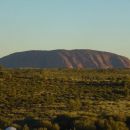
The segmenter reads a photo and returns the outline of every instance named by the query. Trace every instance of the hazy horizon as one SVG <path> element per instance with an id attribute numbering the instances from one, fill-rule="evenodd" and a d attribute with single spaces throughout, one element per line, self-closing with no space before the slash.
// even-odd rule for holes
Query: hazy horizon
<path id="1" fill-rule="evenodd" d="M 125 56 L 130 58 L 130 37 L 129 39 L 130 33 L 130 16 L 129 18 L 130 10 L 130 0 L 112 0 L 108 1 L 100 0 L 93 0 L 89 1 L 85 0 L 56 0 L 54 1 L 50 0 L 46 1 L 40 0 L 37 1 L 33 0 L 27 0 L 29 1 L 24 0 L 20 1 L 14 0 L 7 0 L 5 1 L 0 1 L 0 36 L 1 34 L 0 43 L 0 57 L 8 55 L 12 53 L 30 50 L 46 50 L 65 49 L 69 50 L 74 49 L 89 49 L 94 50 L 105 51 L 114 53 Z"/>

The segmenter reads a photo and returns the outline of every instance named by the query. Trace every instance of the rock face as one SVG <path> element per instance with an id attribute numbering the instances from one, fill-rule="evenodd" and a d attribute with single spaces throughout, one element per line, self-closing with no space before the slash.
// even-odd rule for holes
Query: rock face
<path id="1" fill-rule="evenodd" d="M 92 50 L 87 50 L 61 50 L 43 51 L 32 51 L 20 52 L 9 55 L 4 57 L 0 59 L 0 64 L 6 67 L 15 68 L 23 67 L 42 68 L 93 68 L 101 69 L 114 68 L 130 68 L 130 61 L 128 58 L 115 54 L 107 52 L 96 51 Z"/>
<path id="2" fill-rule="evenodd" d="M 4 130 L 15 130 L 17 129 L 13 127 L 9 127 Z"/>

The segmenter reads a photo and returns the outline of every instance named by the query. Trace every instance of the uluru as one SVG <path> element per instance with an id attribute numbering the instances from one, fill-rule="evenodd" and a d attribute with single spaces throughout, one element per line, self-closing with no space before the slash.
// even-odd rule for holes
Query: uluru
<path id="1" fill-rule="evenodd" d="M 80 68 L 99 69 L 120 68 L 130 68 L 130 60 L 127 58 L 123 56 L 116 54 L 108 52 L 100 51 L 85 49 L 77 49 L 73 50 L 52 50 L 48 51 L 42 50 L 35 50 L 20 52 L 14 53 L 4 57 L 0 58 L 0 64 L 6 67 L 13 68 L 30 68 L 28 67 L 35 68 Z"/>

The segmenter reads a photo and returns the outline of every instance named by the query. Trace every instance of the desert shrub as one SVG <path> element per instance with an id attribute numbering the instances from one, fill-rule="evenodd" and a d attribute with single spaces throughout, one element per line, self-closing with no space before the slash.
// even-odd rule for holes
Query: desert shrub
<path id="1" fill-rule="evenodd" d="M 48 130 L 60 130 L 60 128 L 58 124 L 51 123 L 51 121 L 45 120 L 40 122 L 42 123 L 41 124 L 42 128 L 44 128 Z"/>
<path id="2" fill-rule="evenodd" d="M 71 116 L 67 115 L 61 115 L 57 116 L 54 120 L 54 123 L 57 123 L 59 125 L 60 129 L 61 130 L 69 130 L 69 129 L 73 130 L 74 128 L 74 120 Z"/>
<path id="3" fill-rule="evenodd" d="M 78 130 L 96 130 L 96 128 L 94 124 L 93 123 L 86 120 L 78 120 L 80 121 L 76 121 L 75 124 L 75 129 Z"/>
<path id="4" fill-rule="evenodd" d="M 11 121 L 5 118 L 1 118 L 0 121 L 0 127 L 3 128 L 7 128 L 5 127 L 10 126 L 11 122 Z"/>
<path id="5" fill-rule="evenodd" d="M 30 130 L 27 124 L 24 125 L 22 130 Z"/>
<path id="6" fill-rule="evenodd" d="M 116 121 L 111 118 L 107 119 L 105 119 L 101 121 L 99 120 L 100 121 L 96 122 L 96 126 L 97 130 L 128 130 L 127 126 L 126 126 L 125 122 L 117 121 Z"/>
<path id="7" fill-rule="evenodd" d="M 126 123 L 129 129 L 130 129 L 130 117 L 129 115 L 126 119 Z"/>

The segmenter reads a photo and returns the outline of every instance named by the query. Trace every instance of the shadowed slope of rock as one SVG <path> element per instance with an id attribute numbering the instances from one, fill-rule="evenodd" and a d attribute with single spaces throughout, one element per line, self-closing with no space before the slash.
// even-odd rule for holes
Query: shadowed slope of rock
<path id="1" fill-rule="evenodd" d="M 42 68 L 96 68 L 100 69 L 113 68 L 130 68 L 130 61 L 128 58 L 111 53 L 98 51 L 90 50 L 55 50 L 51 51 L 32 51 L 20 52 L 9 55 L 0 59 L 0 64 L 4 65 L 4 66 L 13 68 L 22 67 Z"/>

